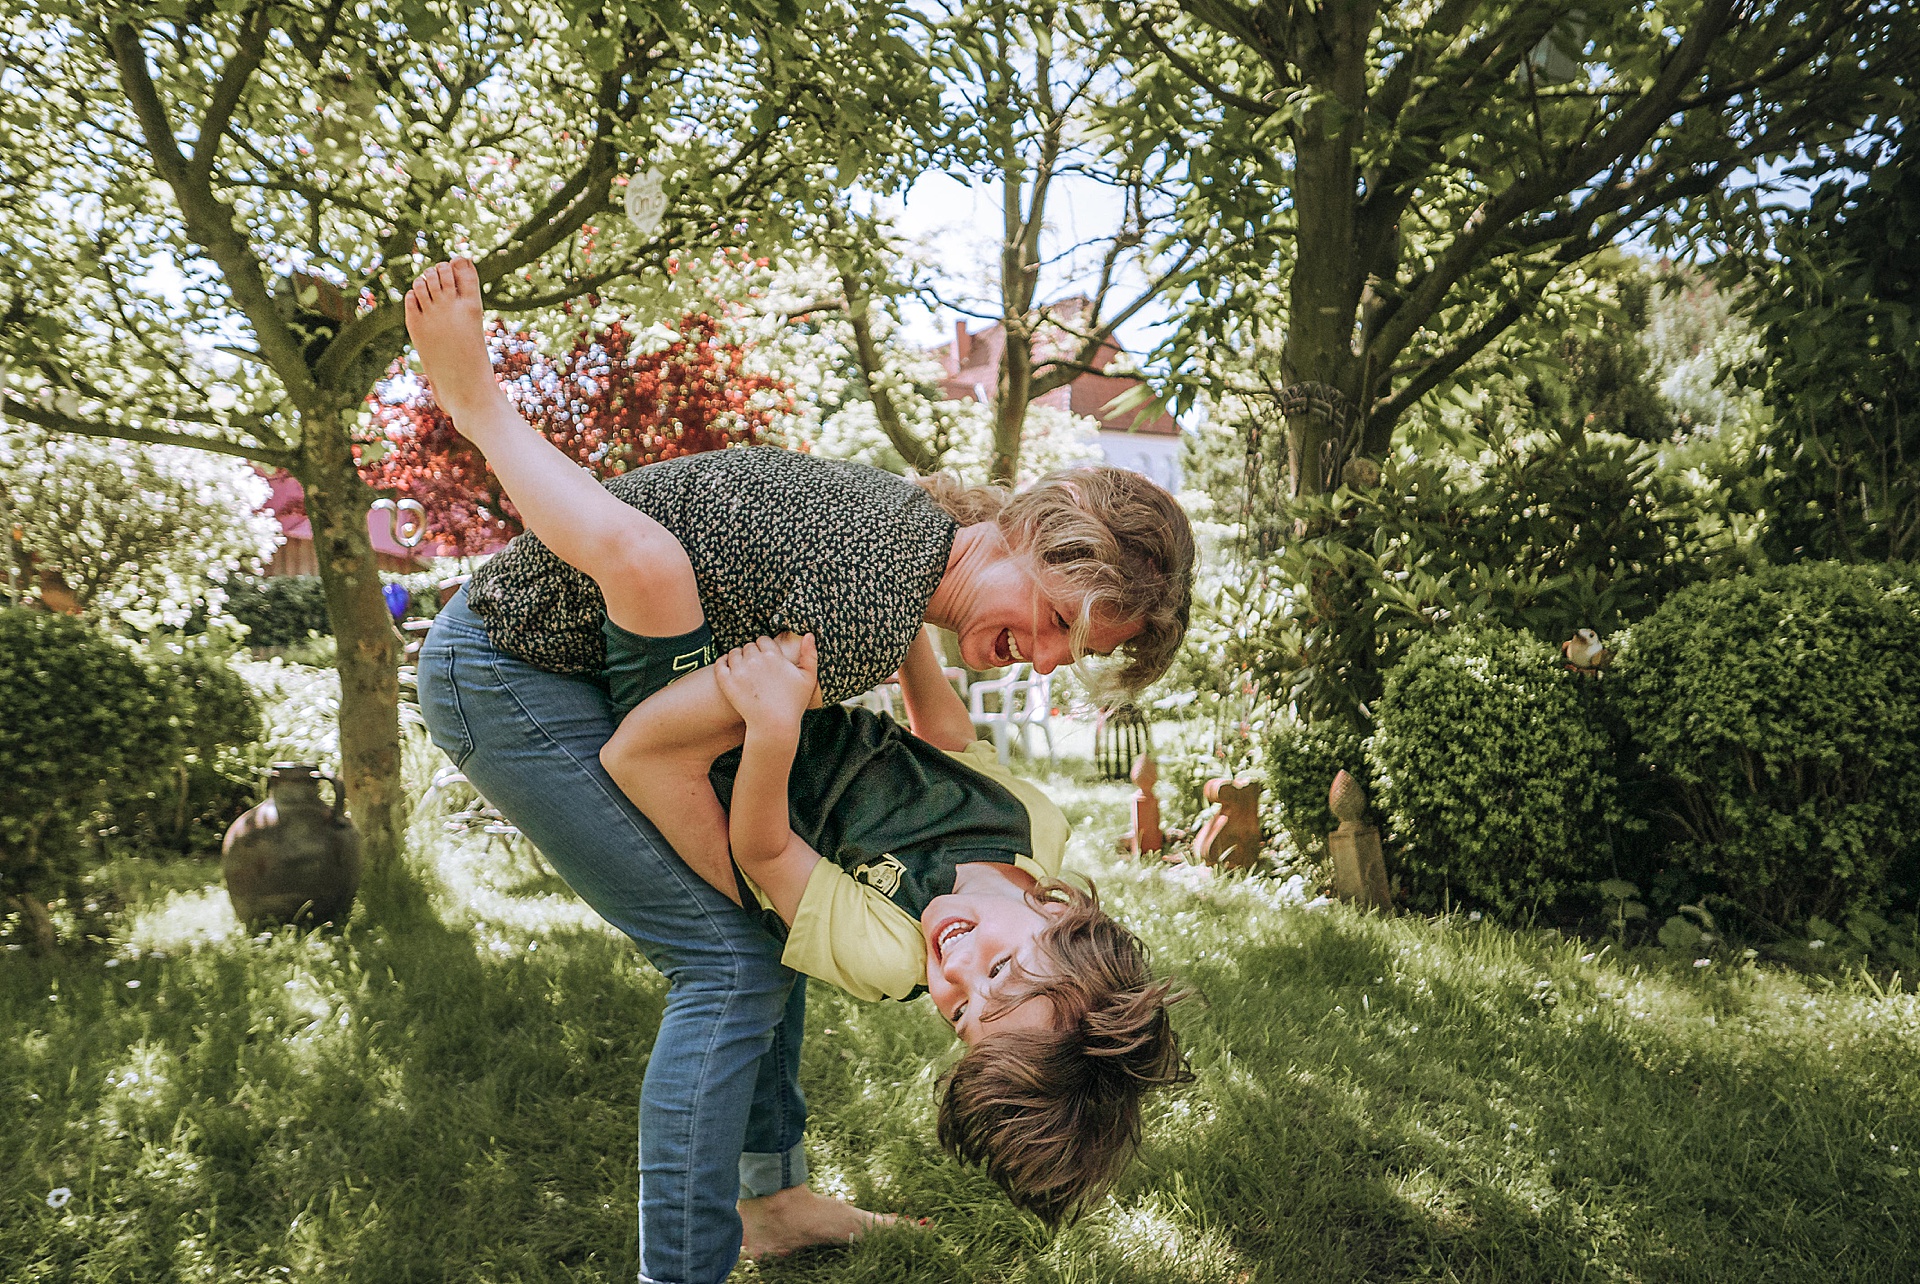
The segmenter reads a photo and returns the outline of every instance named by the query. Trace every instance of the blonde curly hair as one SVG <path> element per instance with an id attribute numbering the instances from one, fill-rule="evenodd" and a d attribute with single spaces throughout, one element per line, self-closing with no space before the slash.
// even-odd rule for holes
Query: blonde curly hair
<path id="1" fill-rule="evenodd" d="M 1051 472 L 1017 493 L 998 486 L 970 485 L 944 473 L 915 479 L 937 504 L 964 526 L 994 521 L 1013 553 L 1027 559 L 1050 594 L 1083 595 L 1084 605 L 1069 634 L 1077 659 L 1086 653 L 1087 639 L 1097 621 L 1111 625 L 1139 621 L 1140 631 L 1119 649 L 1126 662 L 1109 677 L 1110 684 L 1136 694 L 1167 670 L 1186 630 L 1190 612 L 1195 545 L 1189 521 L 1170 493 L 1137 472 L 1098 464 Z"/>

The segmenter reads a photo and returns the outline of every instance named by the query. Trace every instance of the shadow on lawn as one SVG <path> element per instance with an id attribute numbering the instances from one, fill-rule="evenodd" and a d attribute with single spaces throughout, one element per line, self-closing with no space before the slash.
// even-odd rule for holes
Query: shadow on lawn
<path id="1" fill-rule="evenodd" d="M 1913 1182 L 1885 1156 L 1920 1143 L 1904 1049 L 1895 1041 L 1852 1049 L 1843 1075 L 1805 1039 L 1743 1023 L 1738 981 L 1718 990 L 1579 964 L 1566 945 L 1528 950 L 1507 933 L 1465 940 L 1457 929 L 1295 913 L 1281 933 L 1213 966 L 1198 961 L 1188 973 L 1212 1001 L 1186 1022 L 1202 1075 L 1191 1101 L 1175 1104 L 1157 1129 L 1151 1169 L 1129 1184 L 1135 1194 L 1180 1173 L 1201 1222 L 1219 1228 L 1256 1279 L 1864 1279 L 1915 1254 Z"/>
<path id="2" fill-rule="evenodd" d="M 630 1278 L 635 1262 L 634 1107 L 664 988 L 625 941 L 581 928 L 510 940 L 428 925 L 213 944 L 179 956 L 126 961 L 108 970 L 98 958 L 13 970 L 3 985 L 7 1031 L 0 1094 L 27 1107 L 5 1127 L 0 1278 L 255 1278 L 281 1271 L 325 1280 Z M 65 1209 L 49 1209 L 44 1196 L 58 1186 L 74 1192 Z"/>

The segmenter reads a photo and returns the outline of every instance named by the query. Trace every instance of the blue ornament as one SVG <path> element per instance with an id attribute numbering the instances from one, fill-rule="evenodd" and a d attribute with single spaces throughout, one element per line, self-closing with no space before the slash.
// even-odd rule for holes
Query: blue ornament
<path id="1" fill-rule="evenodd" d="M 406 587 L 398 583 L 388 583 L 382 590 L 384 598 L 391 615 L 396 623 L 403 620 L 410 605 L 411 595 Z"/>

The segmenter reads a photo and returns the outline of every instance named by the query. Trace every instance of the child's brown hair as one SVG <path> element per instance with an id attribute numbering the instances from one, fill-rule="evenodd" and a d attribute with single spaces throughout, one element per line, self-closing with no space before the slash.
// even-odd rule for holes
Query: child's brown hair
<path id="1" fill-rule="evenodd" d="M 962 1161 L 981 1163 L 1015 1203 L 1054 1227 L 1073 1219 L 1112 1183 L 1138 1147 L 1141 1131 L 1141 1098 L 1147 1089 L 1192 1081 L 1166 1010 L 1186 995 L 1152 977 L 1141 941 L 1100 909 L 1096 892 L 1051 878 L 1036 884 L 1029 897 L 1066 905 L 1036 941 L 1047 968 L 1000 1006 L 1000 1013 L 1035 998 L 1051 1002 L 1056 1017 L 1049 1030 L 1008 1032 L 980 1040 L 946 1075 L 938 1112 L 938 1135 L 944 1147 Z"/>

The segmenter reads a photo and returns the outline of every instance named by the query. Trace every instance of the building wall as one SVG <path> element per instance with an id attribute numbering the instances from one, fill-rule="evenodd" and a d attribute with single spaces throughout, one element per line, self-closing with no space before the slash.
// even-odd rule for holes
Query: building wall
<path id="1" fill-rule="evenodd" d="M 1180 437 L 1109 430 L 1103 430 L 1098 433 L 1099 444 L 1107 464 L 1136 471 L 1176 494 L 1182 486 Z"/>

